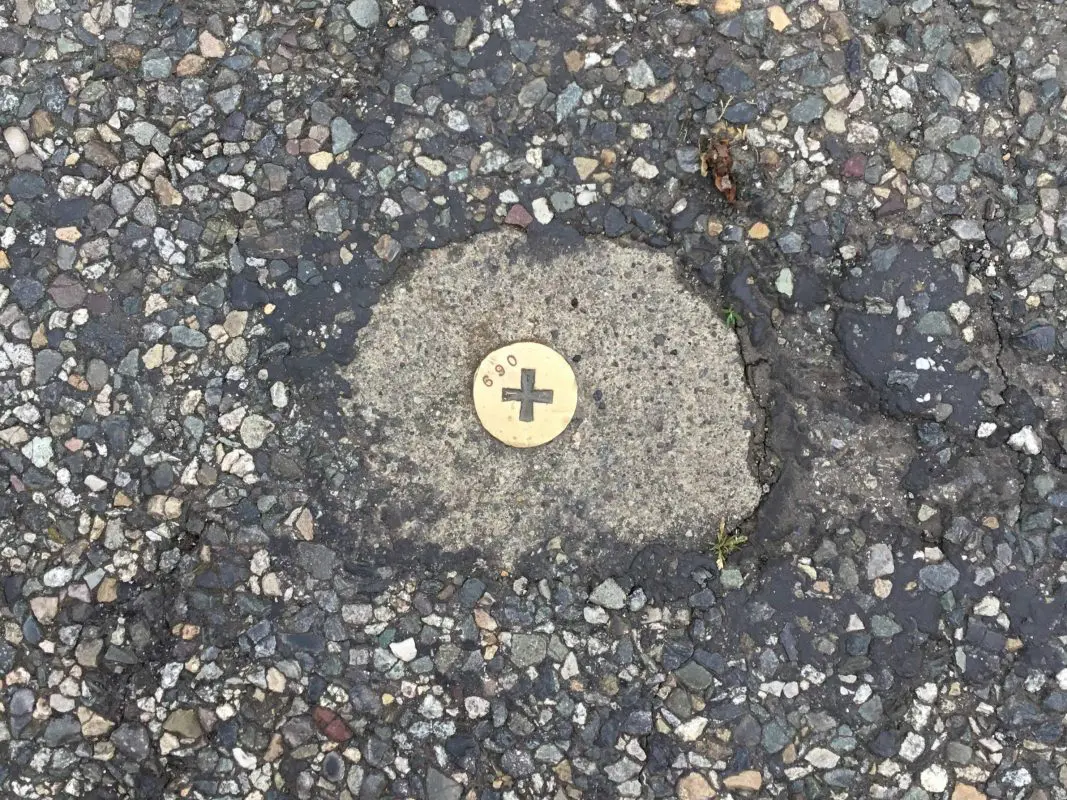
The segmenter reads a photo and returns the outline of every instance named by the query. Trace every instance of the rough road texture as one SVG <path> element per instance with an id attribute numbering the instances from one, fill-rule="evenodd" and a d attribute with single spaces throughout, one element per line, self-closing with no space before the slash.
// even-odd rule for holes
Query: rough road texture
<path id="1" fill-rule="evenodd" d="M 352 385 L 353 400 L 344 404 L 351 434 L 338 443 L 362 457 L 366 480 L 348 496 L 350 536 L 364 544 L 392 547 L 398 537 L 435 543 L 453 550 L 473 547 L 503 566 L 552 538 L 565 536 L 574 548 L 595 559 L 621 542 L 628 546 L 659 540 L 702 542 L 720 518 L 735 524 L 753 511 L 761 495 L 748 465 L 756 420 L 735 338 L 720 319 L 717 309 L 680 283 L 674 263 L 661 252 L 593 240 L 583 247 L 532 248 L 527 236 L 504 231 L 477 236 L 470 244 L 436 250 L 385 293 L 357 340 L 357 357 L 342 372 Z M 579 388 L 579 405 L 569 428 L 553 442 L 528 452 L 507 447 L 488 436 L 471 409 L 471 380 L 481 358 L 501 344 L 532 339 L 545 342 L 572 362 Z"/>
<path id="2" fill-rule="evenodd" d="M 1067 403 L 1067 213 L 1067 7 L 1058 1 L 826 0 L 769 6 L 743 0 L 401 3 L 10 0 L 0 5 L 0 591 L 0 794 L 28 798 L 694 798 L 719 797 L 1063 800 L 1067 795 L 1064 722 L 1067 711 Z M 609 561 L 573 556 L 566 531 L 504 575 L 476 557 L 423 550 L 364 556 L 352 543 L 347 497 L 365 480 L 358 455 L 336 445 L 348 423 L 338 410 L 358 333 L 404 258 L 508 224 L 534 238 L 618 237 L 665 250 L 735 318 L 749 383 L 766 421 L 756 462 L 770 491 L 742 529 L 750 539 L 719 571 L 708 548 L 619 548 Z M 730 206 L 699 171 L 701 136 L 729 138 L 738 200 Z"/>

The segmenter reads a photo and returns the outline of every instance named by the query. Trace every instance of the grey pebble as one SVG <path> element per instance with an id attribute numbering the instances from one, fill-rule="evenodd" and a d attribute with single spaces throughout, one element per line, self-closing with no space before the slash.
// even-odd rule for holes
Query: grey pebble
<path id="1" fill-rule="evenodd" d="M 520 90 L 517 98 L 520 105 L 526 108 L 532 108 L 541 102 L 547 94 L 548 88 L 546 80 L 542 77 L 538 77 L 525 84 Z"/>
<path id="2" fill-rule="evenodd" d="M 616 610 L 624 608 L 626 604 L 627 595 L 613 578 L 609 578 L 596 586 L 590 595 L 589 600 L 592 603 L 610 609 Z"/>
<path id="3" fill-rule="evenodd" d="M 523 668 L 536 665 L 543 661 L 547 653 L 548 638 L 541 634 L 516 633 L 512 636 L 511 659 L 518 667 Z"/>
<path id="4" fill-rule="evenodd" d="M 893 574 L 895 568 L 892 550 L 886 543 L 875 543 L 871 547 L 868 553 L 867 568 L 867 575 L 868 579 L 872 579 L 888 575 Z"/>
<path id="5" fill-rule="evenodd" d="M 426 787 L 427 797 L 437 800 L 460 800 L 463 790 L 461 785 L 445 774 L 431 767 L 428 771 L 426 781 Z"/>
<path id="6" fill-rule="evenodd" d="M 984 229 L 980 223 L 974 220 L 968 220 L 964 219 L 954 221 L 950 226 L 954 233 L 961 239 L 967 241 L 978 241 L 985 239 L 985 233 Z"/>
<path id="7" fill-rule="evenodd" d="M 644 59 L 641 59 L 636 62 L 627 68 L 627 81 L 630 86 L 635 89 L 646 89 L 655 86 L 655 77 L 653 71 Z"/>
<path id="8" fill-rule="evenodd" d="M 827 102 L 822 98 L 814 95 L 806 98 L 793 106 L 789 112 L 789 119 L 793 122 L 799 124 L 809 124 L 822 117 L 827 107 Z"/>
<path id="9" fill-rule="evenodd" d="M 161 80 L 166 78 L 170 75 L 173 63 L 172 59 L 167 53 L 162 50 L 154 49 L 145 53 L 142 59 L 141 64 L 142 73 L 145 79 L 150 80 Z"/>
<path id="10" fill-rule="evenodd" d="M 58 371 L 63 362 L 64 358 L 59 352 L 49 349 L 43 349 L 37 353 L 35 360 L 35 380 L 38 385 L 42 385 L 48 382 Z"/>
<path id="11" fill-rule="evenodd" d="M 150 747 L 150 741 L 148 731 L 143 725 L 136 723 L 125 723 L 114 729 L 109 740 L 119 751 L 128 757 L 137 760 L 141 760 L 147 757 Z"/>
<path id="12" fill-rule="evenodd" d="M 175 326 L 169 329 L 169 339 L 175 344 L 191 348 L 197 349 L 205 347 L 208 341 L 206 336 L 202 332 L 194 330 L 186 326 Z"/>
<path id="13" fill-rule="evenodd" d="M 369 29 L 374 27 L 378 24 L 380 17 L 380 9 L 377 0 L 352 0 L 347 7 L 347 11 L 350 17 L 357 26 L 364 29 Z"/>
<path id="14" fill-rule="evenodd" d="M 960 577 L 960 572 L 955 566 L 948 562 L 924 566 L 919 572 L 919 583 L 927 590 L 938 594 L 946 592 L 956 585 Z"/>

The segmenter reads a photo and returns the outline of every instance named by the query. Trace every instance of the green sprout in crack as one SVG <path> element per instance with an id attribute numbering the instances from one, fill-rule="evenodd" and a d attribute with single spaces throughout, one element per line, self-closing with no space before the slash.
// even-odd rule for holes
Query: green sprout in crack
<path id="1" fill-rule="evenodd" d="M 741 548 L 747 541 L 747 536 L 737 532 L 726 533 L 726 520 L 721 518 L 717 535 L 711 549 L 715 552 L 717 566 L 720 571 L 724 568 L 727 557 Z"/>
<path id="2" fill-rule="evenodd" d="M 728 306 L 723 309 L 724 321 L 729 327 L 734 328 L 741 324 L 742 320 L 741 314 L 731 306 Z"/>

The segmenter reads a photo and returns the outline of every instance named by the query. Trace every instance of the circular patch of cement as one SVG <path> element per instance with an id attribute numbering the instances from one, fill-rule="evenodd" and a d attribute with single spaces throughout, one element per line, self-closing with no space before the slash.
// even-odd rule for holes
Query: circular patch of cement
<path id="1" fill-rule="evenodd" d="M 479 548 L 489 557 L 507 561 L 558 536 L 600 546 L 613 540 L 636 544 L 671 538 L 696 548 L 713 537 L 721 517 L 733 522 L 753 511 L 761 493 L 748 465 L 754 408 L 734 337 L 714 308 L 683 285 L 669 256 L 651 250 L 595 240 L 567 250 L 535 251 L 521 233 L 502 231 L 479 236 L 464 244 L 425 253 L 409 275 L 385 292 L 357 343 L 357 356 L 344 372 L 354 392 L 346 407 L 351 423 L 350 441 L 364 461 L 369 518 L 387 521 L 395 535 L 431 542 L 448 549 Z M 501 345 L 520 340 L 539 341 L 562 353 L 574 369 L 579 395 L 576 415 L 561 436 L 536 449 L 513 449 L 497 441 L 480 426 L 471 398 L 471 377 L 484 356 Z"/>

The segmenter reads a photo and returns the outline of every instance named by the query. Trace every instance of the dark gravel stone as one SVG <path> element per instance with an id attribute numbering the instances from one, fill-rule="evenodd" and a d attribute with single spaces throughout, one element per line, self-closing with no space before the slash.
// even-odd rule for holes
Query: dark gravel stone
<path id="1" fill-rule="evenodd" d="M 64 360 L 63 356 L 56 351 L 49 349 L 45 349 L 38 352 L 35 359 L 35 380 L 37 384 L 41 385 L 48 382 L 58 371 Z"/>
<path id="2" fill-rule="evenodd" d="M 46 727 L 42 736 L 42 742 L 49 747 L 58 747 L 81 739 L 81 725 L 76 717 L 69 715 L 63 715 L 51 719 Z"/>
<path id="3" fill-rule="evenodd" d="M 1056 348 L 1056 330 L 1052 325 L 1045 323 L 1036 323 L 1014 337 L 1013 341 L 1019 347 L 1028 350 L 1045 353 L 1053 352 Z"/>
<path id="4" fill-rule="evenodd" d="M 27 688 L 21 688 L 15 690 L 12 694 L 8 703 L 8 711 L 11 716 L 23 716 L 31 713 L 34 707 L 35 699 L 33 691 Z"/>
<path id="5" fill-rule="evenodd" d="M 827 107 L 827 102 L 822 98 L 814 95 L 808 97 L 794 105 L 789 112 L 789 117 L 792 122 L 799 124 L 809 124 L 822 117 Z"/>
<path id="6" fill-rule="evenodd" d="M 729 65 L 718 72 L 716 76 L 716 81 L 725 94 L 735 96 L 750 91 L 755 88 L 755 82 L 743 71 L 739 68 L 733 65 Z"/>
<path id="7" fill-rule="evenodd" d="M 526 777 L 533 774 L 536 769 L 530 754 L 526 751 L 514 749 L 510 749 L 502 755 L 501 764 L 505 772 L 510 775 L 516 777 Z"/>
<path id="8" fill-rule="evenodd" d="M 679 681 L 688 688 L 698 692 L 702 692 L 710 686 L 714 681 L 714 677 L 709 671 L 699 664 L 694 661 L 690 661 L 674 672 Z"/>
<path id="9" fill-rule="evenodd" d="M 617 208 L 612 206 L 607 209 L 604 219 L 604 231 L 606 235 L 612 238 L 616 238 L 624 234 L 631 226 L 623 213 Z"/>
<path id="10" fill-rule="evenodd" d="M 802 252 L 804 247 L 804 241 L 802 236 L 795 232 L 789 232 L 778 238 L 777 243 L 782 252 L 788 254 L 796 254 Z"/>
<path id="11" fill-rule="evenodd" d="M 336 783 L 342 780 L 344 776 L 345 767 L 344 762 L 340 755 L 335 752 L 330 752 L 324 757 L 322 765 L 322 769 L 324 777 L 331 782 Z"/>
<path id="12" fill-rule="evenodd" d="M 732 103 L 726 110 L 724 115 L 724 119 L 732 124 L 739 125 L 754 123 L 759 116 L 759 109 L 755 104 L 747 102 Z"/>
<path id="13" fill-rule="evenodd" d="M 919 583 L 927 590 L 939 594 L 947 591 L 956 585 L 960 577 L 960 572 L 955 566 L 948 562 L 924 566 L 919 572 Z"/>
<path id="14" fill-rule="evenodd" d="M 462 786 L 446 775 L 435 769 L 429 768 L 426 779 L 426 800 L 460 800 L 463 792 Z"/>
<path id="15" fill-rule="evenodd" d="M 141 761 L 149 755 L 150 741 L 148 731 L 143 725 L 136 723 L 122 723 L 111 734 L 110 741 L 120 753 L 136 761 Z"/>
<path id="16" fill-rule="evenodd" d="M 69 275 L 59 275 L 47 290 L 49 295 L 60 309 L 66 309 L 75 308 L 83 302 L 86 296 L 86 291 L 78 279 Z"/>
<path id="17" fill-rule="evenodd" d="M 6 186 L 6 191 L 18 200 L 29 200 L 39 197 L 47 191 L 47 184 L 39 174 L 21 171 L 13 174 L 8 180 Z"/>
<path id="18" fill-rule="evenodd" d="M 19 277 L 14 280 L 11 285 L 12 294 L 20 307 L 27 310 L 33 307 L 44 295 L 44 288 L 42 284 L 34 279 L 23 277 Z"/>
<path id="19" fill-rule="evenodd" d="M 1009 82 L 1009 77 L 1003 69 L 997 68 L 979 81 L 976 87 L 977 92 L 982 98 L 990 101 L 1001 100 L 1005 99 L 1007 95 Z"/>

